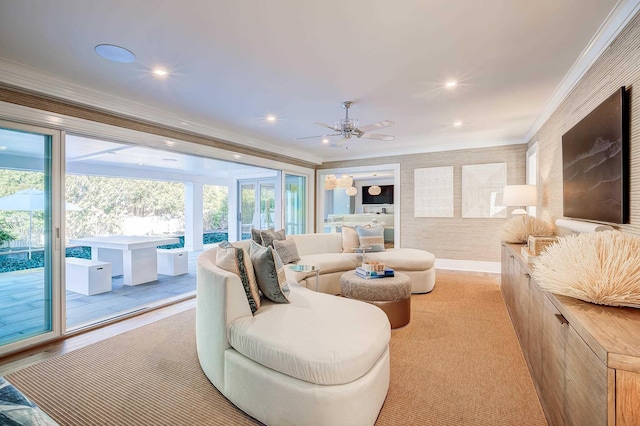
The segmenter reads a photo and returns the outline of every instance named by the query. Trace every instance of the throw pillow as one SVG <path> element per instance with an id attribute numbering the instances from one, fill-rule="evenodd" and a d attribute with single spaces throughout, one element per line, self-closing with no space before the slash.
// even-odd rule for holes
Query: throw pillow
<path id="1" fill-rule="evenodd" d="M 356 248 L 360 246 L 358 234 L 355 228 L 350 227 L 346 226 L 342 226 L 341 230 L 342 236 L 342 246 L 343 252 L 353 252 L 355 247 Z"/>
<path id="2" fill-rule="evenodd" d="M 252 240 L 259 244 L 262 244 L 261 230 L 253 228 L 251 230 L 251 234 Z"/>
<path id="3" fill-rule="evenodd" d="M 260 231 L 261 239 L 261 245 L 265 246 L 265 247 L 269 246 L 273 247 L 273 241 L 278 240 L 286 240 L 285 230 L 283 229 L 276 231 L 272 229 L 267 229 L 269 230 L 264 230 Z"/>
<path id="4" fill-rule="evenodd" d="M 366 227 L 361 226 L 357 225 L 356 230 L 359 238 L 360 246 L 370 246 L 369 252 L 376 252 L 385 251 L 384 242 L 384 226 Z"/>
<path id="5" fill-rule="evenodd" d="M 271 247 L 267 247 L 261 246 L 252 241 L 249 252 L 250 256 L 255 272 L 258 285 L 263 295 L 270 300 L 277 303 L 289 303 L 288 297 L 289 289 L 287 282 L 283 263 L 275 250 Z"/>
<path id="6" fill-rule="evenodd" d="M 294 240 L 290 238 L 291 239 L 279 240 L 273 240 L 273 246 L 275 250 L 280 257 L 283 264 L 288 264 L 297 261 L 301 259 Z"/>
<path id="7" fill-rule="evenodd" d="M 233 246 L 228 241 L 224 241 L 219 244 L 216 254 L 216 264 L 220 268 L 238 275 L 244 287 L 245 293 L 253 314 L 260 308 L 261 303 L 259 290 L 253 266 L 249 255 L 246 250 Z"/>

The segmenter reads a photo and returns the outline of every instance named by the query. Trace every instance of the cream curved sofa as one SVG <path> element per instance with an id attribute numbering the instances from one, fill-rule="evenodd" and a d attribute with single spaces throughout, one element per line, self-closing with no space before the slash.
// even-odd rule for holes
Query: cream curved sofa
<path id="1" fill-rule="evenodd" d="M 198 357 L 203 371 L 215 387 L 234 404 L 249 415 L 268 425 L 373 425 L 387 395 L 389 383 L 389 353 L 390 325 L 386 315 L 377 307 L 366 303 L 312 291 L 291 283 L 290 304 L 275 304 L 263 299 L 261 307 L 252 315 L 240 277 L 216 266 L 216 247 L 201 254 L 198 259 L 196 332 Z M 235 244 L 246 247 L 246 241 Z"/>
<path id="2" fill-rule="evenodd" d="M 340 277 L 344 272 L 355 269 L 361 261 L 361 255 L 355 253 L 343 252 L 341 233 L 315 233 L 294 235 L 286 237 L 295 241 L 301 259 L 295 263 L 316 266 L 320 268 L 318 290 L 323 293 L 340 294 Z M 382 261 L 386 266 L 409 276 L 412 282 L 412 293 L 428 293 L 435 287 L 435 256 L 428 251 L 409 248 L 395 248 L 379 252 L 365 253 L 366 261 Z M 285 271 L 290 282 L 296 282 L 310 289 L 315 289 L 315 274 L 310 276 L 307 272 L 295 272 L 286 267 Z"/>

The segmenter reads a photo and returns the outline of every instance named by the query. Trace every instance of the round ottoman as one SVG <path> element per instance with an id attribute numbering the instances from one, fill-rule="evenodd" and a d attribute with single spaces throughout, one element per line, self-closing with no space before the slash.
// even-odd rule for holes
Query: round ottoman
<path id="1" fill-rule="evenodd" d="M 344 297 L 364 301 L 375 305 L 379 307 L 386 313 L 391 324 L 391 328 L 396 328 L 401 327 L 409 323 L 410 319 L 411 297 L 411 292 L 412 284 L 410 278 L 404 274 L 395 271 L 395 277 L 375 278 L 365 279 L 358 276 L 354 270 L 343 273 L 340 278 L 341 294 Z"/>

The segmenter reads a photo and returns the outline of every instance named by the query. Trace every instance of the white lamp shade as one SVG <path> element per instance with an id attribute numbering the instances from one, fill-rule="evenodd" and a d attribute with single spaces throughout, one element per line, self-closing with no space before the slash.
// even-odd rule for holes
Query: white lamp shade
<path id="1" fill-rule="evenodd" d="M 342 189 L 346 189 L 351 187 L 353 182 L 353 178 L 345 174 L 344 174 L 338 179 L 337 180 L 337 187 Z"/>
<path id="2" fill-rule="evenodd" d="M 324 184 L 324 189 L 327 190 L 332 190 L 336 188 L 337 186 L 337 179 L 335 175 L 331 174 L 325 177 Z"/>
<path id="3" fill-rule="evenodd" d="M 374 185 L 372 186 L 370 186 L 368 190 L 368 193 L 373 196 L 380 195 L 381 191 L 381 190 L 380 186 Z"/>
<path id="4" fill-rule="evenodd" d="M 347 188 L 345 191 L 346 194 L 350 196 L 354 196 L 356 195 L 358 191 L 357 188 L 352 186 L 352 187 Z"/>
<path id="5" fill-rule="evenodd" d="M 520 207 L 533 206 L 537 205 L 537 191 L 535 185 L 508 185 L 504 187 L 502 204 L 506 206 L 513 206 Z M 524 214 L 526 214 L 525 210 Z"/>

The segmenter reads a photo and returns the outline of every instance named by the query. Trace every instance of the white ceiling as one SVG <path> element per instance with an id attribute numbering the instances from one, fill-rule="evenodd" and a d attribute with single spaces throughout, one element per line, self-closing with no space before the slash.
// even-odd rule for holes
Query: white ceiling
<path id="1" fill-rule="evenodd" d="M 179 1 L 125 0 L 96 1 L 76 0 L 0 0 L 0 83 L 17 85 L 174 126 L 318 163 L 329 160 L 520 143 L 524 143 L 553 106 L 594 59 L 638 7 L 639 0 L 488 0 L 481 1 L 461 0 L 335 0 L 313 1 L 279 0 L 251 2 L 184 0 Z M 319 139 L 295 140 L 301 137 L 326 133 L 316 122 L 332 123 L 345 115 L 339 103 L 354 100 L 350 115 L 364 125 L 383 120 L 393 120 L 397 125 L 379 132 L 396 136 L 393 142 L 353 139 L 343 148 L 327 148 Z M 126 64 L 109 62 L 96 54 L 93 47 L 104 42 L 123 46 L 137 54 L 136 62 Z M 155 66 L 164 66 L 171 74 L 161 81 L 148 72 Z M 442 85 L 451 78 L 460 81 L 457 89 L 449 90 Z M 264 120 L 269 113 L 279 117 L 274 124 Z M 460 119 L 462 127 L 451 125 Z"/>

